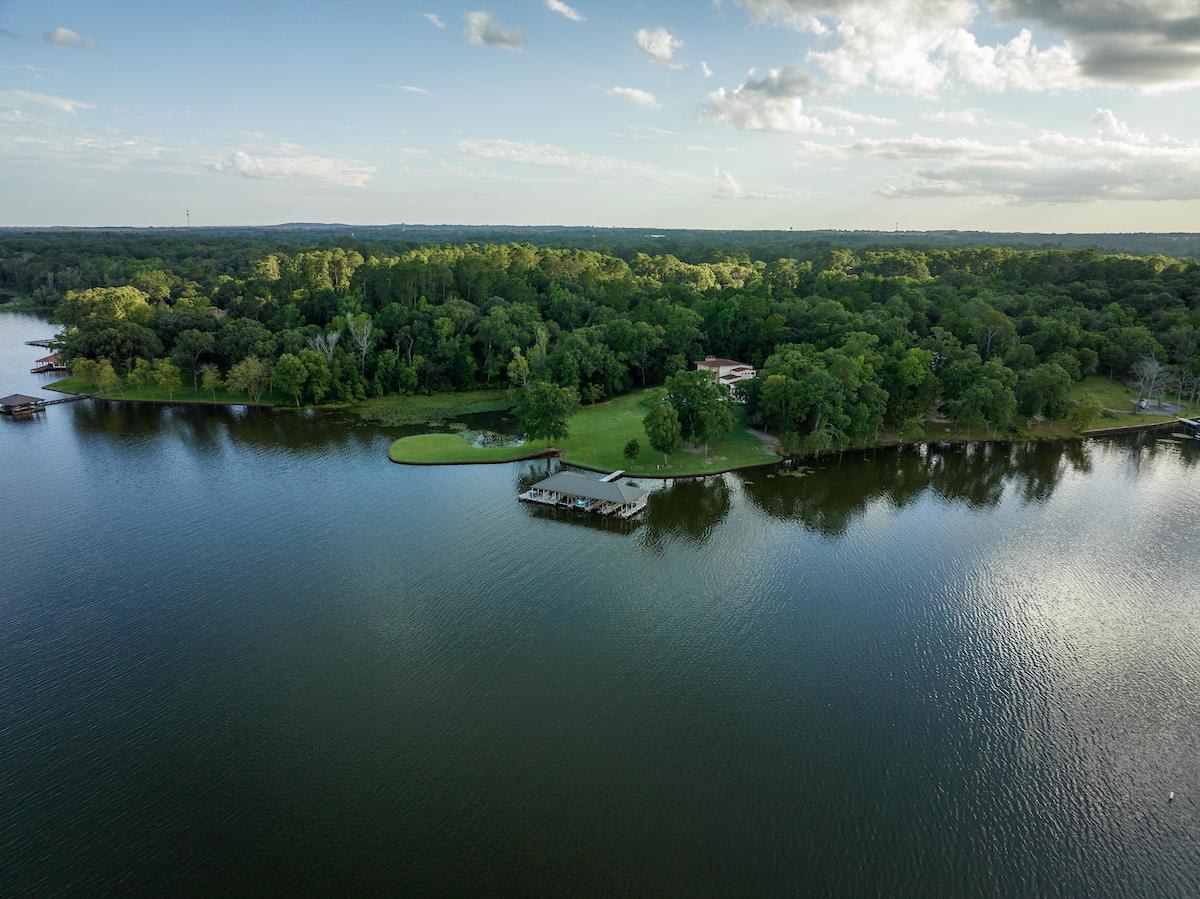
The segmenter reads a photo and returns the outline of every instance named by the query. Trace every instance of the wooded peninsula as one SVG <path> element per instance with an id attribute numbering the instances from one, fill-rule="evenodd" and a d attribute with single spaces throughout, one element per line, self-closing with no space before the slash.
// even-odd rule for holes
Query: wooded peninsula
<path id="1" fill-rule="evenodd" d="M 1064 435 L 1151 420 L 1158 405 L 1182 415 L 1195 407 L 1200 361 L 1200 267 L 1194 259 L 1081 249 L 966 246 L 837 245 L 837 241 L 746 237 L 671 238 L 670 252 L 649 235 L 601 249 L 570 245 L 560 234 L 528 233 L 528 242 L 411 244 L 407 236 L 315 232 L 176 232 L 37 231 L 0 234 L 0 299 L 47 308 L 64 330 L 57 352 L 71 372 L 59 388 L 117 399 L 386 408 L 438 397 L 451 409 L 488 391 L 489 409 L 513 408 L 525 443 L 479 448 L 452 434 L 413 436 L 392 448 L 399 461 L 467 461 L 514 458 L 550 444 L 582 463 L 671 474 L 722 470 L 787 455 L 806 456 L 889 442 Z M 694 364 L 712 355 L 743 361 L 758 373 L 730 390 Z"/>

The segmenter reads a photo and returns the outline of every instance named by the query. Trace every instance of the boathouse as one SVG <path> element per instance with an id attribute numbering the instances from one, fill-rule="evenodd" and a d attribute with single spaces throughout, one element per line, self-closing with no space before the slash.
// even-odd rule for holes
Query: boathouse
<path id="1" fill-rule="evenodd" d="M 31 369 L 31 373 L 44 373 L 51 372 L 66 371 L 67 367 L 62 363 L 58 354 L 53 353 L 35 361 L 35 367 Z"/>
<path id="2" fill-rule="evenodd" d="M 22 394 L 13 394 L 0 399 L 0 413 L 14 417 L 20 417 L 32 415 L 44 409 L 44 400 Z"/>
<path id="3" fill-rule="evenodd" d="M 617 472 L 604 479 L 598 479 L 572 472 L 560 471 L 533 485 L 518 496 L 521 500 L 559 507 L 624 518 L 628 518 L 645 508 L 650 491 L 628 484 L 620 484 L 614 479 L 622 473 Z"/>

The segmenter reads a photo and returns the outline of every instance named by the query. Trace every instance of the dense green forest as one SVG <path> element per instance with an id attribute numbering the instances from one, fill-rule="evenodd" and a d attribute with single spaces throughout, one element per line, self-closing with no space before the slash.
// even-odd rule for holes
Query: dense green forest
<path id="1" fill-rule="evenodd" d="M 1200 358 L 1200 264 L 1180 258 L 1106 254 L 1094 249 L 836 247 L 824 242 L 795 243 L 790 255 L 773 255 L 785 239 L 769 231 L 758 245 L 722 252 L 709 231 L 684 259 L 653 243 L 654 256 L 628 246 L 613 252 L 518 243 L 397 247 L 342 234 L 334 246 L 297 228 L 287 234 L 32 232 L 0 236 L 0 291 L 53 305 L 56 320 L 67 326 L 64 354 L 96 379 L 105 365 L 121 383 L 182 383 L 255 397 L 269 391 L 300 403 L 347 402 L 399 392 L 458 391 L 481 387 L 556 383 L 589 403 L 671 379 L 679 396 L 686 385 L 676 374 L 707 353 L 744 360 L 762 369 L 743 393 L 749 417 L 806 452 L 864 443 L 883 429 L 916 434 L 931 413 L 968 427 L 1007 428 L 1014 420 L 1060 419 L 1073 414 L 1068 395 L 1073 384 L 1093 373 L 1138 382 L 1143 392 L 1194 396 Z"/>

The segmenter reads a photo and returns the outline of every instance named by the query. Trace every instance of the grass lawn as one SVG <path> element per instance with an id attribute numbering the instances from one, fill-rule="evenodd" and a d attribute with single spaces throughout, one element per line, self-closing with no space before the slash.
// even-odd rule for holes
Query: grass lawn
<path id="1" fill-rule="evenodd" d="M 1089 422 L 1083 431 L 1166 423 L 1174 419 L 1174 415 L 1155 415 L 1138 412 L 1136 406 L 1137 392 L 1114 380 L 1095 374 L 1073 385 L 1069 397 L 1073 402 L 1092 397 L 1106 410 L 1128 409 L 1125 413 L 1107 411 Z M 931 419 L 926 422 L 926 439 L 959 442 L 993 439 L 991 429 L 984 427 L 965 431 L 942 420 Z M 1019 415 L 1016 424 L 1019 429 L 1017 438 L 1049 439 L 1074 437 L 1079 435 L 1065 420 L 1037 422 L 1030 430 L 1025 430 L 1024 421 Z M 1196 415 L 1198 407 L 1192 407 L 1189 414 Z"/>
<path id="2" fill-rule="evenodd" d="M 451 433 L 431 433 L 400 438 L 389 447 L 389 457 L 392 461 L 410 464 L 427 464 L 505 462 L 536 456 L 545 451 L 544 443 L 494 447 L 474 447 L 459 434 Z"/>
<path id="3" fill-rule="evenodd" d="M 457 393 L 444 393 L 408 396 L 394 395 L 370 399 L 355 405 L 351 410 L 356 414 L 374 423 L 391 426 L 434 424 L 454 420 L 461 416 L 474 413 L 505 411 L 515 405 L 516 397 L 514 392 L 506 390 L 480 390 Z"/>
<path id="4" fill-rule="evenodd" d="M 1089 396 L 1095 399 L 1107 410 L 1128 410 L 1124 412 L 1111 411 L 1092 421 L 1088 426 L 1087 430 L 1161 423 L 1173 419 L 1174 415 L 1156 415 L 1139 412 L 1136 407 L 1137 392 L 1114 380 L 1098 375 L 1092 375 L 1075 384 L 1070 394 L 1070 399 L 1079 400 Z M 1188 412 L 1195 414 L 1198 409 L 1193 406 Z M 1164 401 L 1172 401 L 1173 397 L 1163 396 Z"/>
<path id="5" fill-rule="evenodd" d="M 53 304 L 48 305 L 31 298 L 12 298 L 6 300 L 4 296 L 0 296 L 0 312 L 10 311 L 13 312 L 50 312 L 53 308 Z"/>
<path id="6" fill-rule="evenodd" d="M 222 389 L 215 393 L 204 391 L 193 391 L 189 380 L 172 395 L 158 388 L 140 388 L 126 387 L 121 391 L 99 392 L 78 378 L 70 377 L 45 385 L 49 388 L 69 393 L 88 394 L 104 399 L 151 401 L 200 404 L 246 404 L 251 401 L 243 394 L 230 392 Z M 295 406 L 290 398 L 265 393 L 260 401 L 260 405 Z"/>
<path id="7" fill-rule="evenodd" d="M 668 457 L 665 465 L 661 455 L 650 448 L 642 423 L 647 410 L 648 391 L 636 391 L 606 402 L 585 407 L 569 421 L 569 436 L 553 443 L 566 462 L 608 471 L 625 468 L 631 475 L 678 476 L 702 474 L 775 461 L 779 458 L 763 440 L 748 432 L 739 408 L 734 430 L 728 437 L 711 443 L 707 460 L 702 447 L 686 447 Z M 544 446 L 544 442 L 518 447 L 473 448 L 457 434 L 429 434 L 403 438 L 392 444 L 388 455 L 393 461 L 430 462 L 510 461 L 533 453 Z M 640 445 L 639 455 L 631 461 L 624 458 L 623 449 L 630 438 L 636 438 Z"/>

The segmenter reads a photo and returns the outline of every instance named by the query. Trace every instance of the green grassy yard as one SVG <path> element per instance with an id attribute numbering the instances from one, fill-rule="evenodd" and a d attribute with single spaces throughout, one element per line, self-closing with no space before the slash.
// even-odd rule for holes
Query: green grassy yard
<path id="1" fill-rule="evenodd" d="M 474 447 L 457 433 L 432 433 L 400 438 L 389 447 L 389 457 L 392 461 L 409 464 L 428 464 L 506 462 L 535 456 L 545 452 L 544 444 L 528 444 L 516 446 L 484 447 Z"/>
<path id="2" fill-rule="evenodd" d="M 70 377 L 47 384 L 47 388 L 69 393 L 86 394 L 105 399 L 147 401 L 202 404 L 246 404 L 250 402 L 248 396 L 220 389 L 216 393 L 200 390 L 193 390 L 189 381 L 172 395 L 158 388 L 137 388 L 126 386 L 120 391 L 100 392 L 79 378 Z M 290 398 L 265 393 L 258 405 L 275 406 L 295 406 Z"/>
<path id="3" fill-rule="evenodd" d="M 648 392 L 636 391 L 607 402 L 585 407 L 570 420 L 568 437 L 553 442 L 565 462 L 603 470 L 625 469 L 631 474 L 654 476 L 679 476 L 703 474 L 775 461 L 779 458 L 767 443 L 748 431 L 739 408 L 734 431 L 727 437 L 711 443 L 707 460 L 702 447 L 686 447 L 668 457 L 665 464 L 661 455 L 650 448 L 642 423 L 647 410 Z M 457 434 L 426 434 L 402 438 L 392 444 L 388 455 L 393 461 L 420 463 L 456 463 L 478 461 L 510 461 L 544 449 L 544 442 L 518 447 L 474 448 Z M 631 437 L 640 443 L 640 452 L 634 460 L 624 458 L 623 449 Z"/>
<path id="4" fill-rule="evenodd" d="M 1141 412 L 1136 409 L 1137 392 L 1114 380 L 1094 374 L 1075 384 L 1070 394 L 1071 400 L 1080 400 L 1090 396 L 1096 400 L 1107 410 L 1127 410 L 1123 412 L 1111 411 L 1093 420 L 1086 430 L 1143 425 L 1164 422 L 1176 417 L 1172 415 L 1154 415 Z M 1187 413 L 1194 415 L 1198 409 L 1194 405 Z M 1168 395 L 1161 398 L 1170 401 L 1175 399 Z"/>

